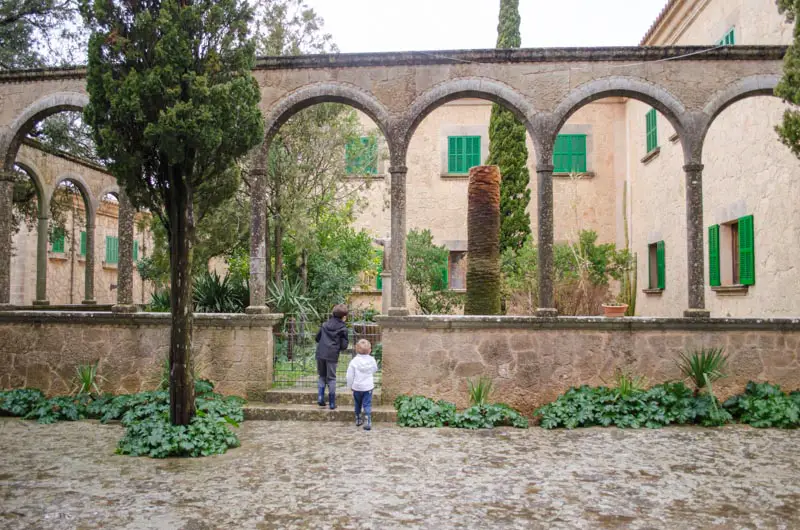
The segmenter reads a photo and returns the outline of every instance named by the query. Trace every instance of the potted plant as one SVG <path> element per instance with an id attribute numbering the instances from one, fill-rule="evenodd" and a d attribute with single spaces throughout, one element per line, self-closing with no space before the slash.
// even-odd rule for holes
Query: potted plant
<path id="1" fill-rule="evenodd" d="M 620 317 L 624 316 L 628 308 L 628 304 L 620 302 L 616 300 L 611 300 L 602 304 L 605 317 Z"/>

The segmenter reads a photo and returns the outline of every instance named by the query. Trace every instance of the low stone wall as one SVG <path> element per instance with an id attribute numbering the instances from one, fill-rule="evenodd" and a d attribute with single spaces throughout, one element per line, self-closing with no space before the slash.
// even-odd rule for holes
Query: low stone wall
<path id="1" fill-rule="evenodd" d="M 119 314 L 108 312 L 58 312 L 0 311 L 0 388 L 36 387 L 50 395 L 68 393 L 73 389 L 77 365 L 99 361 L 98 373 L 102 376 L 101 390 L 117 393 L 128 393 L 154 388 L 159 382 L 162 368 L 169 351 L 170 315 L 153 313 Z M 251 399 L 262 399 L 272 383 L 273 325 L 278 322 L 280 315 L 257 315 L 197 314 L 194 319 L 193 354 L 199 375 L 215 382 L 218 391 Z"/>
<path id="2" fill-rule="evenodd" d="M 493 401 L 505 402 L 527 413 L 552 400 L 572 386 L 613 384 L 615 369 L 630 369 L 634 374 L 646 376 L 650 385 L 682 377 L 674 361 L 680 353 L 704 347 L 724 347 L 729 359 L 728 377 L 715 383 L 714 391 L 722 399 L 742 391 L 749 380 L 777 382 L 786 390 L 800 389 L 800 319 L 682 319 L 567 317 L 550 319 L 527 317 L 412 316 L 408 317 L 378 317 L 383 332 L 383 397 L 388 404 L 399 394 L 419 394 L 452 401 L 461 407 L 468 406 L 467 379 L 486 375 L 494 381 Z"/>

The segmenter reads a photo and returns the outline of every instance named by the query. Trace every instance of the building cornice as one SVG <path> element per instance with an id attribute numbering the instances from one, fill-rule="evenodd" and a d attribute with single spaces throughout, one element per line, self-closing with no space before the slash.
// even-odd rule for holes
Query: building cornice
<path id="1" fill-rule="evenodd" d="M 733 48 L 713 50 L 698 54 L 708 48 L 703 46 L 684 46 L 644 47 L 551 48 L 422 51 L 374 53 L 336 54 L 266 57 L 259 58 L 254 70 L 272 70 L 407 66 L 474 63 L 481 64 L 516 63 L 610 62 L 642 62 L 668 60 L 724 60 L 783 59 L 787 46 L 737 46 Z M 0 84 L 75 78 L 86 78 L 86 69 L 82 67 L 71 67 L 29 70 L 13 70 L 0 72 Z"/>

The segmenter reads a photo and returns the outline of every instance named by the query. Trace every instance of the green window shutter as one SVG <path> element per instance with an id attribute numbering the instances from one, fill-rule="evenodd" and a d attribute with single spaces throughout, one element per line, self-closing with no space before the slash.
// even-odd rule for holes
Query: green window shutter
<path id="1" fill-rule="evenodd" d="M 55 253 L 65 253 L 65 233 L 63 229 L 59 228 L 55 228 L 52 233 L 51 238 L 51 251 Z"/>
<path id="2" fill-rule="evenodd" d="M 384 252 L 380 249 L 377 253 L 380 260 L 377 270 L 376 283 L 376 288 L 378 291 L 382 291 L 382 277 L 381 275 L 383 271 L 382 267 L 383 263 Z"/>
<path id="3" fill-rule="evenodd" d="M 719 238 L 719 225 L 714 225 L 709 227 L 708 233 L 709 255 L 709 277 L 711 286 L 721 286 L 720 273 Z"/>
<path id="4" fill-rule="evenodd" d="M 86 256 L 87 252 L 87 233 L 84 231 L 82 231 L 80 237 L 80 256 Z"/>
<path id="5" fill-rule="evenodd" d="M 345 145 L 345 155 L 346 173 L 349 175 L 354 174 L 356 170 L 355 156 L 354 152 L 356 146 L 352 140 Z"/>
<path id="6" fill-rule="evenodd" d="M 435 286 L 434 291 L 440 291 L 447 290 L 449 287 L 448 269 L 449 265 L 449 256 L 445 255 L 442 263 L 440 263 L 439 270 L 439 280 Z"/>
<path id="7" fill-rule="evenodd" d="M 375 138 L 369 137 L 362 137 L 356 140 L 352 140 L 347 143 L 345 147 L 345 152 L 346 174 L 353 175 L 377 174 L 377 142 Z"/>
<path id="8" fill-rule="evenodd" d="M 665 245 L 664 241 L 659 241 L 657 244 L 657 287 L 660 289 L 665 289 Z"/>
<path id="9" fill-rule="evenodd" d="M 555 173 L 568 173 L 577 172 L 582 173 L 587 171 L 587 160 L 586 135 L 568 135 L 564 134 L 557 136 L 554 148 L 553 163 Z"/>
<path id="10" fill-rule="evenodd" d="M 361 139 L 366 148 L 364 156 L 366 157 L 364 164 L 364 170 L 366 174 L 374 175 L 377 174 L 377 142 L 375 137 L 365 137 Z"/>
<path id="11" fill-rule="evenodd" d="M 134 263 L 138 261 L 138 251 L 139 245 L 138 241 L 135 240 L 133 244 L 133 259 Z"/>
<path id="12" fill-rule="evenodd" d="M 657 113 L 655 109 L 651 109 L 646 115 L 646 136 L 647 152 L 649 153 L 658 147 L 657 122 Z"/>
<path id="13" fill-rule="evenodd" d="M 739 218 L 738 223 L 739 255 L 739 271 L 740 283 L 743 285 L 754 285 L 755 281 L 754 239 L 754 230 L 753 215 Z"/>
<path id="14" fill-rule="evenodd" d="M 109 264 L 118 264 L 118 237 L 108 236 L 106 238 L 106 257 L 105 261 Z"/>
<path id="15" fill-rule="evenodd" d="M 470 168 L 481 164 L 481 159 L 480 136 L 452 136 L 448 138 L 448 167 L 447 172 L 453 174 L 464 174 L 468 173 Z"/>

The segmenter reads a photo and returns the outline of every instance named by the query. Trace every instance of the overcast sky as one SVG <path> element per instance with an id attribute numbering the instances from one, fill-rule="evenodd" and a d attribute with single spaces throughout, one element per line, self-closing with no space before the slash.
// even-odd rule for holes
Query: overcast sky
<path id="1" fill-rule="evenodd" d="M 499 0 L 306 0 L 325 20 L 325 30 L 332 35 L 341 52 L 366 52 L 494 48 L 496 43 Z M 522 47 L 595 46 L 637 45 L 668 0 L 520 0 Z"/>

